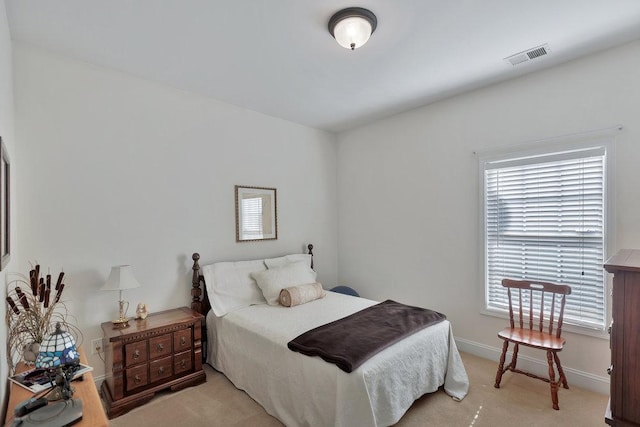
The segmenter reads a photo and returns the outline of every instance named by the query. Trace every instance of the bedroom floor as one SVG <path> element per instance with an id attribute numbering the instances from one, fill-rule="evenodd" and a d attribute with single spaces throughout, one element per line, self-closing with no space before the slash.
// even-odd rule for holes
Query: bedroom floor
<path id="1" fill-rule="evenodd" d="M 526 426 L 603 426 L 608 396 L 573 387 L 569 390 L 559 389 L 559 412 L 552 409 L 548 383 L 511 373 L 504 374 L 500 390 L 493 387 L 497 366 L 496 362 L 465 353 L 461 353 L 470 381 L 469 395 L 461 402 L 456 402 L 441 391 L 423 396 L 413 405 L 396 426 L 405 427 L 444 426 L 462 427 Z M 174 393 L 166 392 L 160 393 L 149 403 L 111 421 L 112 427 L 173 425 L 184 426 L 257 426 L 261 427 L 282 426 L 280 422 L 266 413 L 263 408 L 241 391 L 236 389 L 224 376 L 206 365 L 207 383 Z"/>

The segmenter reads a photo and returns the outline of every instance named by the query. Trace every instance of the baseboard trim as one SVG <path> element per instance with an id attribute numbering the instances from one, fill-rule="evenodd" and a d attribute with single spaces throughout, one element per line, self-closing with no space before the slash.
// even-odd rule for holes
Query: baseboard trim
<path id="1" fill-rule="evenodd" d="M 106 375 L 102 374 L 104 375 L 94 376 L 94 382 L 98 390 L 100 390 L 101 383 L 105 380 L 106 376 Z"/>
<path id="2" fill-rule="evenodd" d="M 596 375 L 568 367 L 562 365 L 569 384 L 599 393 L 608 395 L 610 392 L 610 385 L 608 377 Z M 461 338 L 455 336 L 456 345 L 460 351 L 472 354 L 476 356 L 495 361 L 497 365 L 503 349 Z M 518 366 L 523 369 L 543 376 L 548 375 L 548 366 L 546 360 L 538 359 L 526 355 L 518 354 Z M 507 361 L 512 356 L 509 351 Z"/>

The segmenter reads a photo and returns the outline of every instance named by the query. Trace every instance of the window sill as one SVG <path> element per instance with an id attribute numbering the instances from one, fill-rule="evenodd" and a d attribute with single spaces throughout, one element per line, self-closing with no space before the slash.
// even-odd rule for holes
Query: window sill
<path id="1" fill-rule="evenodd" d="M 565 322 L 562 329 L 563 333 L 567 332 L 575 334 L 588 336 L 601 339 L 608 340 L 610 337 L 607 331 L 599 329 L 569 324 Z M 479 312 L 483 315 L 504 319 L 508 322 L 509 318 L 508 312 L 504 311 L 484 308 Z"/>

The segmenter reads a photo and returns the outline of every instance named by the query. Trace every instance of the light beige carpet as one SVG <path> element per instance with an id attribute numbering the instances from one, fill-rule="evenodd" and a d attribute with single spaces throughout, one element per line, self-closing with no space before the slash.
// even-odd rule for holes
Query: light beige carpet
<path id="1" fill-rule="evenodd" d="M 461 353 L 470 381 L 470 389 L 466 399 L 457 403 L 442 391 L 422 396 L 408 411 L 396 426 L 405 427 L 446 426 L 458 427 L 531 426 L 603 426 L 608 396 L 573 387 L 569 390 L 559 389 L 559 411 L 552 410 L 549 385 L 545 382 L 509 372 L 504 375 L 500 390 L 493 387 L 497 363 L 468 354 Z M 151 402 L 111 421 L 113 427 L 174 426 L 194 427 L 201 426 L 283 426 L 280 422 L 266 413 L 263 408 L 242 391 L 237 389 L 220 373 L 206 365 L 207 383 L 174 393 L 166 392 L 159 393 Z"/>

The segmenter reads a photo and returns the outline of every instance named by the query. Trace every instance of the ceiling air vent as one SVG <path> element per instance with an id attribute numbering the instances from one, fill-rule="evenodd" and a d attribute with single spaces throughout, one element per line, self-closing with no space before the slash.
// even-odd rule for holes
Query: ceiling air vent
<path id="1" fill-rule="evenodd" d="M 510 56 L 504 59 L 514 66 L 533 59 L 546 55 L 550 52 L 549 48 L 547 44 L 541 46 L 535 47 L 530 49 Z"/>

